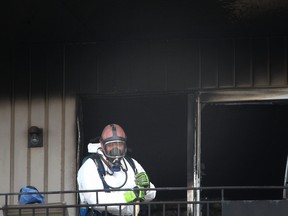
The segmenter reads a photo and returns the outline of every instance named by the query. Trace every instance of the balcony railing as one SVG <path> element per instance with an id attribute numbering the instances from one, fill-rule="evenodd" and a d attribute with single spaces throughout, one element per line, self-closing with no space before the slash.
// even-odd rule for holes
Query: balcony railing
<path id="1" fill-rule="evenodd" d="M 78 216 L 81 207 L 92 207 L 103 206 L 106 210 L 110 206 L 119 206 L 119 214 L 121 214 L 121 206 L 128 205 L 134 205 L 134 212 L 136 212 L 136 208 L 141 207 L 145 208 L 147 211 L 147 216 L 185 216 L 189 215 L 194 216 L 225 216 L 225 211 L 223 214 L 223 209 L 228 203 L 228 207 L 231 207 L 231 202 L 237 202 L 246 200 L 255 201 L 271 201 L 276 200 L 279 204 L 279 200 L 287 202 L 286 197 L 286 187 L 278 186 L 243 186 L 239 187 L 202 187 L 196 188 L 176 187 L 158 188 L 152 189 L 157 191 L 156 199 L 150 202 L 117 203 L 107 204 L 83 205 L 79 203 L 79 192 L 95 192 L 97 196 L 99 192 L 103 192 L 105 190 L 79 191 L 61 191 L 39 192 L 45 195 L 45 199 L 49 201 L 45 204 L 35 204 L 17 205 L 18 196 L 22 193 L 0 193 L 1 209 L 0 215 L 9 216 L 16 215 L 23 216 L 31 215 L 40 216 L 61 216 Z M 64 200 L 66 196 L 72 196 L 72 202 Z M 200 197 L 200 199 L 187 200 L 187 197 Z M 49 202 L 51 200 L 62 200 L 58 202 Z M 193 196 L 187 196 L 190 192 Z M 124 189 L 119 189 L 116 191 L 121 191 Z M 173 194 L 178 194 L 174 196 Z"/>

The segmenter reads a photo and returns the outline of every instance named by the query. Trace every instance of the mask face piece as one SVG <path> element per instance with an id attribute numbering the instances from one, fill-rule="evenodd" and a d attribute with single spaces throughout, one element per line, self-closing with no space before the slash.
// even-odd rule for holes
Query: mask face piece
<path id="1" fill-rule="evenodd" d="M 113 140 L 115 141 L 106 142 L 104 145 L 104 152 L 105 156 L 109 159 L 113 159 L 109 161 L 114 161 L 116 159 L 121 158 L 125 156 L 127 150 L 126 145 L 126 143 L 120 140 Z"/>
<path id="2" fill-rule="evenodd" d="M 104 153 L 107 158 L 112 164 L 111 169 L 113 172 L 117 172 L 121 170 L 121 160 L 125 155 L 127 150 L 126 145 L 126 143 L 122 141 L 116 140 L 117 141 L 112 141 L 105 143 L 104 148 Z"/>
<path id="3" fill-rule="evenodd" d="M 118 157 L 122 155 L 123 155 L 123 150 L 117 147 L 113 147 L 111 151 L 109 152 L 109 156 L 114 157 Z"/>

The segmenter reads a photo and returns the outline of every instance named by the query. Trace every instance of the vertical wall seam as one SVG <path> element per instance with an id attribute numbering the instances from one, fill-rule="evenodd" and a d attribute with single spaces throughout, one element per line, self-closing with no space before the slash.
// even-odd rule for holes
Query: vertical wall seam
<path id="1" fill-rule="evenodd" d="M 128 72 L 128 80 L 126 89 L 124 88 L 125 90 L 130 91 L 134 90 L 133 89 L 133 86 L 132 88 L 131 84 L 133 69 L 132 63 L 133 61 L 133 54 L 131 54 L 132 47 L 132 43 L 131 40 L 127 40 L 129 41 L 127 47 L 128 45 L 129 52 L 130 54 L 128 58 L 129 59 Z"/>
<path id="2" fill-rule="evenodd" d="M 48 181 L 49 171 L 48 167 L 49 149 L 48 143 L 49 139 L 49 129 L 48 131 L 49 125 L 49 84 L 49 74 L 47 70 L 46 72 L 46 82 L 45 89 L 44 108 L 44 132 L 43 136 L 44 146 L 43 144 L 44 150 L 44 176 L 43 174 L 44 180 L 44 191 L 48 191 Z M 46 67 L 47 69 L 47 66 Z"/>
<path id="3" fill-rule="evenodd" d="M 31 125 L 31 121 L 32 97 L 32 62 L 32 49 L 33 48 L 29 47 L 29 70 L 29 80 L 28 97 L 28 129 Z M 31 150 L 32 149 L 28 148 L 27 153 L 27 184 L 30 185 L 31 183 Z"/>
<path id="4" fill-rule="evenodd" d="M 14 176 L 15 168 L 15 155 L 14 157 L 15 149 L 15 94 L 14 87 L 15 89 L 14 79 L 12 79 L 11 86 L 11 91 L 10 108 L 11 106 L 10 115 L 11 122 L 10 127 L 10 192 L 14 192 L 15 174 Z M 13 203 L 14 201 L 14 196 L 10 196 L 10 203 Z"/>
<path id="5" fill-rule="evenodd" d="M 217 49 L 217 60 L 216 58 L 217 62 L 216 74 L 216 78 L 217 88 L 220 88 L 220 79 L 219 75 L 220 77 L 219 68 L 219 45 L 220 43 L 217 43 L 216 47 Z M 223 41 L 221 41 L 222 44 Z M 214 41 L 215 43 L 215 40 Z"/>
<path id="6" fill-rule="evenodd" d="M 288 83 L 288 77 L 287 62 L 288 61 L 287 54 L 287 48 L 288 50 L 287 43 L 287 35 L 284 39 L 284 48 L 285 46 L 284 51 L 284 55 L 285 59 L 284 64 L 284 69 L 286 73 L 285 76 L 286 74 L 286 86 Z"/>
<path id="7" fill-rule="evenodd" d="M 198 79 L 198 88 L 201 89 L 202 87 L 202 79 L 201 75 L 202 69 L 202 63 L 201 48 L 201 41 L 197 41 L 199 42 L 198 45 L 198 56 L 199 64 Z"/>
<path id="8" fill-rule="evenodd" d="M 66 91 L 66 85 L 65 81 L 66 73 L 66 48 L 64 45 L 63 50 L 63 71 L 62 80 L 63 84 L 62 91 L 62 111 L 61 118 L 62 116 L 61 123 L 61 190 L 64 191 L 65 187 L 65 113 L 66 105 L 65 107 Z M 64 199 L 64 195 L 62 192 L 61 197 L 61 201 L 65 200 Z"/>
<path id="9" fill-rule="evenodd" d="M 249 38 L 249 50 L 250 66 L 250 83 L 251 81 L 250 87 L 254 87 L 255 86 L 254 79 L 253 61 L 252 46 L 252 38 Z"/>
<path id="10" fill-rule="evenodd" d="M 268 86 L 271 86 L 271 80 L 272 76 L 271 75 L 271 50 L 270 41 L 269 37 L 265 40 L 267 40 L 267 74 Z"/>
<path id="11" fill-rule="evenodd" d="M 236 41 L 234 40 L 236 40 L 234 37 L 233 42 L 233 70 L 232 68 L 233 72 L 232 70 L 233 78 L 233 87 L 236 88 L 237 84 L 236 85 L 237 81 L 236 68 Z"/>
<path id="12" fill-rule="evenodd" d="M 96 80 L 97 78 L 96 83 L 96 93 L 98 94 L 100 91 L 99 92 L 100 88 L 100 64 L 99 66 L 100 62 L 99 58 L 100 56 L 100 51 L 98 50 L 97 54 L 98 54 L 96 58 L 96 65 L 97 63 L 96 70 Z"/>
<path id="13" fill-rule="evenodd" d="M 168 40 L 165 40 L 164 45 L 165 54 L 164 57 L 164 90 L 167 91 L 168 89 L 168 71 L 167 67 L 168 68 L 167 64 L 168 54 L 168 42 L 169 44 Z"/>

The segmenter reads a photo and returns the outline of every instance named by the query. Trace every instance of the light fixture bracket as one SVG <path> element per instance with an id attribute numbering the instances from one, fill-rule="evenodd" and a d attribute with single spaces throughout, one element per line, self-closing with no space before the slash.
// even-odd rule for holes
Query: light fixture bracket
<path id="1" fill-rule="evenodd" d="M 43 129 L 36 126 L 31 126 L 28 130 L 28 146 L 29 148 L 38 147 L 42 147 L 43 145 Z"/>

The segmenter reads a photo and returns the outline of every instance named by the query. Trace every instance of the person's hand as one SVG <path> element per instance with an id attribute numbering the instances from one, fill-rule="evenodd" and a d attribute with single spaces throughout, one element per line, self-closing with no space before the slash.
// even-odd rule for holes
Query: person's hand
<path id="1" fill-rule="evenodd" d="M 127 203 L 139 200 L 142 201 L 144 200 L 145 192 L 138 187 L 134 187 L 133 190 L 129 191 L 124 193 L 124 196 L 125 200 Z"/>
<path id="2" fill-rule="evenodd" d="M 135 176 L 135 182 L 138 187 L 142 187 L 146 188 L 150 186 L 150 183 L 149 178 L 146 172 L 139 172 L 141 173 L 137 173 Z"/>

